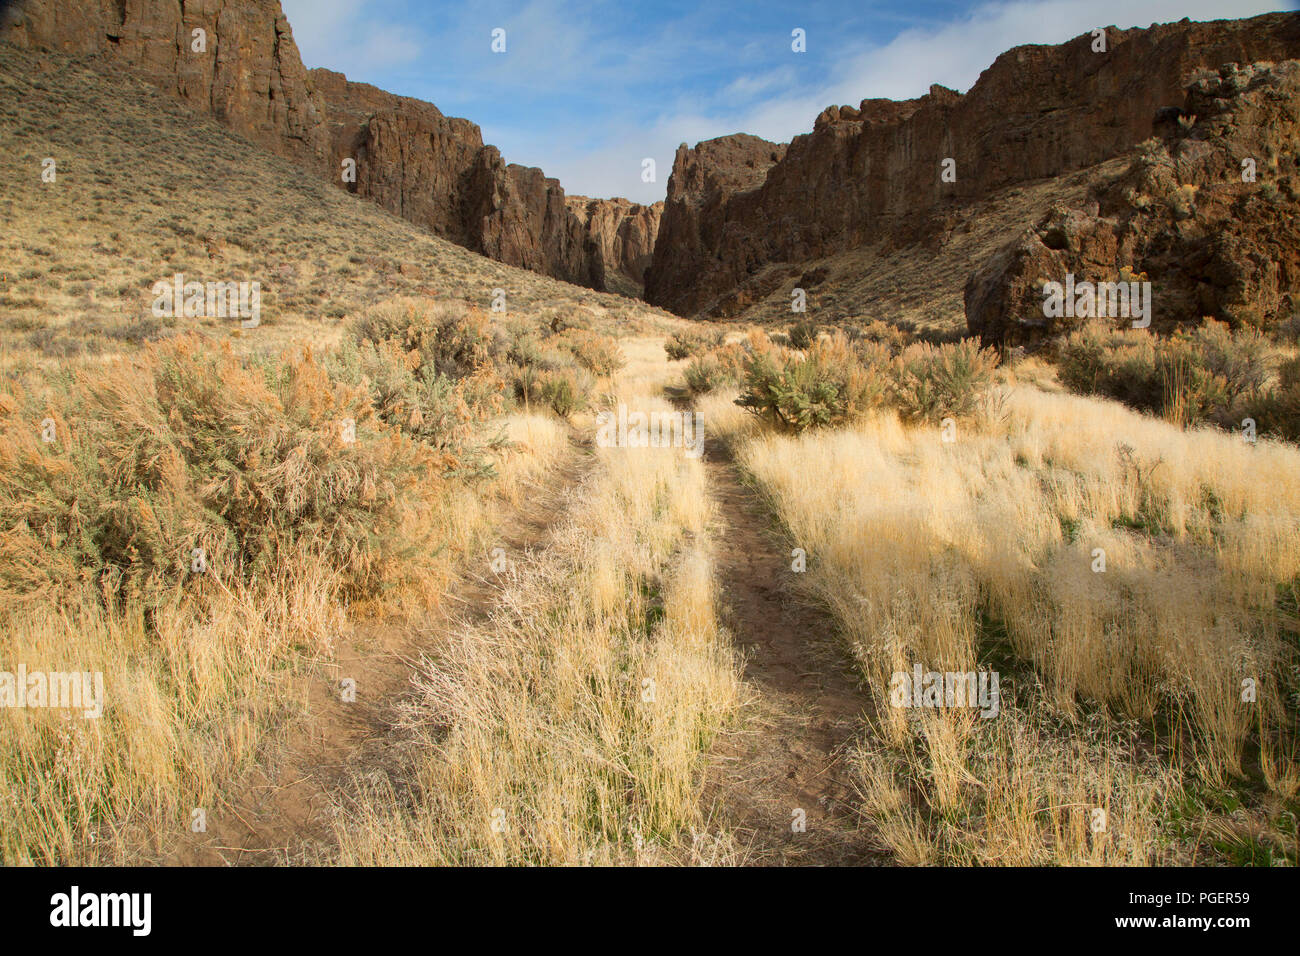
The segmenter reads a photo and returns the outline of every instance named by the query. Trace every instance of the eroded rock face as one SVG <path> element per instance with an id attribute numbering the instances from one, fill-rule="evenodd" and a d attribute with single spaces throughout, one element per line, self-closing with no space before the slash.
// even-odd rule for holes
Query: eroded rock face
<path id="1" fill-rule="evenodd" d="M 599 200 L 567 196 L 559 182 L 535 168 L 505 163 L 497 148 L 483 143 L 479 127 L 467 120 L 445 116 L 433 104 L 387 92 L 319 68 L 309 73 L 328 110 L 332 151 L 339 162 L 350 156 L 356 161 L 356 182 L 345 187 L 448 239 L 493 259 L 596 289 L 638 294 L 658 226 L 658 213 L 621 199 Z"/>
<path id="2" fill-rule="evenodd" d="M 102 55 L 213 117 L 249 139 L 319 173 L 324 172 L 328 142 L 320 99 L 313 93 L 290 28 L 277 0 L 208 0 L 186 3 L 157 0 L 26 0 L 10 8 L 0 29 L 0 40 L 34 48 L 50 48 L 73 54 Z M 195 50 L 195 30 L 203 30 L 203 51 Z"/>
<path id="3" fill-rule="evenodd" d="M 786 147 L 746 134 L 738 134 L 699 143 L 693 150 L 682 144 L 676 153 L 651 264 L 645 274 L 645 299 L 680 314 L 695 314 L 716 297 L 718 291 L 735 285 L 747 264 L 750 241 L 765 227 L 767 211 L 758 200 L 767 175 L 786 153 Z"/>
<path id="4" fill-rule="evenodd" d="M 560 184 L 537 169 L 505 164 L 495 147 L 484 145 L 479 127 L 468 120 L 445 116 L 433 104 L 383 91 L 328 70 L 305 70 L 278 0 L 28 0 L 7 13 L 0 39 L 25 46 L 100 56 L 126 68 L 257 143 L 287 157 L 309 171 L 447 239 L 505 263 L 597 289 L 637 293 L 657 229 L 658 215 L 624 200 L 583 200 L 579 211 L 568 201 Z M 342 163 L 355 160 L 355 181 L 344 180 Z M 205 50 L 193 49 L 195 29 L 204 30 Z"/>
<path id="5" fill-rule="evenodd" d="M 641 296 L 645 272 L 651 262 L 663 208 L 662 201 L 646 206 L 623 199 L 596 199 L 580 196 L 571 196 L 566 199 L 568 210 L 582 226 L 584 243 L 590 246 L 593 264 L 598 262 L 604 288 L 636 296 Z"/>
<path id="6" fill-rule="evenodd" d="M 1161 116 L 1161 137 L 1144 144 L 1123 174 L 1098 189 L 1086 209 L 1055 208 L 1039 225 L 1002 250 L 967 282 L 965 299 L 968 328 L 987 343 L 1030 344 L 1070 330 L 1084 319 L 1044 316 L 1044 282 L 1064 282 L 1068 273 L 1080 281 L 1118 281 L 1122 274 L 1146 275 L 1152 294 L 1151 329 L 1162 332 L 1209 316 L 1229 323 L 1265 326 L 1289 318 L 1300 308 L 1300 61 L 1239 66 L 1233 63 L 1198 75 L 1186 89 L 1182 117 Z"/>
<path id="7" fill-rule="evenodd" d="M 1086 168 L 1127 151 L 1155 133 L 1160 107 L 1184 107 L 1187 77 L 1196 70 L 1232 62 L 1278 61 L 1300 56 L 1300 16 L 1273 14 L 1246 20 L 1164 24 L 1145 29 L 1107 31 L 1107 53 L 1094 52 L 1089 34 L 1057 46 L 1024 46 L 1000 55 L 965 95 L 936 86 L 926 95 L 911 101 L 863 100 L 858 107 L 832 107 L 819 115 L 812 133 L 798 137 L 761 172 L 749 163 L 762 148 L 752 137 L 727 137 L 677 152 L 655 258 L 647 278 L 647 300 L 683 314 L 725 313 L 752 291 L 746 285 L 771 263 L 801 263 L 879 240 L 900 244 L 920 241 L 951 223 L 966 203 L 1006 186 Z M 941 177 L 944 159 L 954 160 L 955 181 Z"/>
<path id="8" fill-rule="evenodd" d="M 449 240 L 474 249 L 479 234 L 468 226 L 461 201 L 462 193 L 484 147 L 478 125 L 463 119 L 446 117 L 433 104 L 389 93 L 368 84 L 351 82 L 341 73 L 316 68 L 309 74 L 327 109 L 332 177 L 337 184 Z M 342 163 L 349 158 L 355 162 L 355 183 L 344 181 Z"/>

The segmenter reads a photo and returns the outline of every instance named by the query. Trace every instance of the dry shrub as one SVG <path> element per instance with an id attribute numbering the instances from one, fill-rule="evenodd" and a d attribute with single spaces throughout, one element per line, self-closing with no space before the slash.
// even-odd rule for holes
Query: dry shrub
<path id="1" fill-rule="evenodd" d="M 404 352 L 396 340 L 378 342 L 344 343 L 326 363 L 333 378 L 365 388 L 371 394 L 378 419 L 445 453 L 448 472 L 460 472 L 477 459 L 481 452 L 474 442 L 480 424 L 504 410 L 503 381 L 492 366 L 486 364 L 455 379 L 439 372 L 433 364 L 420 363 L 417 352 Z"/>
<path id="2" fill-rule="evenodd" d="M 855 341 L 861 340 L 881 344 L 889 348 L 891 353 L 896 355 L 913 341 L 913 336 L 911 332 L 891 323 L 876 319 L 864 326 L 848 330 L 851 339 Z"/>
<path id="3" fill-rule="evenodd" d="M 751 352 L 745 343 L 733 343 L 715 348 L 694 358 L 686 368 L 684 374 L 686 386 L 692 395 L 706 394 L 722 388 L 738 386 L 744 380 L 745 366 Z"/>
<path id="4" fill-rule="evenodd" d="M 669 359 L 674 361 L 687 359 L 722 346 L 726 334 L 721 329 L 712 331 L 687 331 L 675 333 L 665 342 L 664 348 Z"/>
<path id="5" fill-rule="evenodd" d="M 110 597 L 142 593 L 156 596 L 182 583 L 200 587 L 204 578 L 191 574 L 193 550 L 202 549 L 213 578 L 247 580 L 280 566 L 304 542 L 315 542 L 340 576 L 345 595 L 373 597 L 404 579 L 420 578 L 425 555 L 437 551 L 429 515 L 440 481 L 437 454 L 377 420 L 365 391 L 333 382 L 308 351 L 288 356 L 285 361 L 254 364 L 189 337 L 148 347 L 137 356 L 79 373 L 75 382 L 46 396 L 43 404 L 12 394 L 0 401 L 6 427 L 0 446 L 0 552 L 6 605 L 57 600 L 90 585 Z M 55 442 L 43 442 L 40 422 L 54 420 Z M 348 421 L 355 425 L 355 441 L 349 441 Z"/>
<path id="6" fill-rule="evenodd" d="M 426 299 L 397 298 L 372 307 L 354 321 L 351 328 L 352 336 L 356 342 L 396 342 L 404 351 L 416 353 L 412 368 L 417 372 L 430 365 L 438 373 L 454 379 L 470 373 L 501 358 L 505 350 L 504 336 L 495 329 L 487 314 L 475 307 L 461 302 L 444 302 Z"/>
<path id="7" fill-rule="evenodd" d="M 547 344 L 554 348 L 564 349 L 569 352 L 580 367 L 599 377 L 609 377 L 625 365 L 626 360 L 616 339 L 583 329 L 567 329 L 549 339 Z"/>
<path id="8" fill-rule="evenodd" d="M 1144 330 L 1118 330 L 1094 322 L 1071 334 L 1059 347 L 1060 379 L 1075 392 L 1109 396 L 1136 408 L 1155 413 L 1180 426 L 1209 422 L 1225 425 L 1238 424 L 1248 409 L 1260 402 L 1268 372 L 1271 349 L 1265 337 L 1253 329 L 1232 330 L 1224 323 L 1208 319 L 1193 330 L 1182 329 L 1167 337 L 1157 337 Z"/>
<path id="9" fill-rule="evenodd" d="M 904 349 L 894 362 L 890 397 L 906 420 L 936 423 L 946 417 L 961 418 L 972 416 L 993 385 L 997 356 L 995 352 L 981 349 L 973 339 L 937 346 L 927 343 L 913 344 Z"/>

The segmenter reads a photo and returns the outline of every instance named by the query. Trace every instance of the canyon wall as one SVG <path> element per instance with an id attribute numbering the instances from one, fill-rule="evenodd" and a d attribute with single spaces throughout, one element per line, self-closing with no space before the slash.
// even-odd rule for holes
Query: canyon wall
<path id="1" fill-rule="evenodd" d="M 99 56 L 132 72 L 199 111 L 207 113 L 246 138 L 322 175 L 326 167 L 328 141 L 322 104 L 312 87 L 278 0 L 208 0 L 185 2 L 157 0 L 27 0 L 8 7 L 0 24 L 0 40 L 31 48 L 52 48 L 70 54 Z M 196 50 L 195 30 L 202 30 L 202 51 Z"/>
<path id="2" fill-rule="evenodd" d="M 431 103 L 392 94 L 325 69 L 305 70 L 279 0 L 27 0 L 8 9 L 0 26 L 0 41 L 97 57 L 133 72 L 256 143 L 434 233 L 499 261 L 600 290 L 638 294 L 658 226 L 658 209 L 616 200 L 568 199 L 559 183 L 536 169 L 505 163 L 495 147 L 484 144 L 477 124 L 444 115 Z M 355 183 L 343 180 L 342 161 L 356 160 Z M 203 49 L 195 49 L 195 30 L 203 30 Z"/>
<path id="3" fill-rule="evenodd" d="M 1149 284 L 1151 313 L 1147 318 L 1153 331 L 1166 332 L 1212 317 L 1237 326 L 1264 328 L 1300 314 L 1300 91 L 1300 61 L 1286 60 L 1275 63 L 1231 64 L 1197 75 L 1187 87 L 1186 111 L 1171 117 L 1159 136 L 1143 144 L 1121 175 L 1098 185 L 1083 205 L 1054 207 L 1039 224 L 992 256 L 965 284 L 967 327 L 987 344 L 1032 345 L 1070 331 L 1086 319 L 1071 308 L 1066 315 L 1045 316 L 1043 281 L 1114 282 L 1131 275 Z"/>
<path id="4" fill-rule="evenodd" d="M 812 133 L 796 137 L 784 151 L 750 137 L 729 137 L 679 149 L 670 180 L 658 246 L 646 282 L 646 300 L 681 314 L 716 314 L 756 272 L 771 263 L 801 263 L 875 241 L 905 244 L 950 227 L 965 203 L 1012 184 L 1061 175 L 1115 157 L 1153 135 L 1160 108 L 1186 106 L 1186 82 L 1194 70 L 1234 62 L 1276 61 L 1300 57 L 1300 16 L 1282 13 L 1235 21 L 1165 23 L 1148 29 L 1106 30 L 1107 51 L 1095 52 L 1090 34 L 1056 46 L 1023 46 L 1000 55 L 965 95 L 934 85 L 926 95 L 910 101 L 864 100 L 856 107 L 831 107 L 818 116 Z M 954 160 L 955 181 L 941 178 L 945 158 Z"/>

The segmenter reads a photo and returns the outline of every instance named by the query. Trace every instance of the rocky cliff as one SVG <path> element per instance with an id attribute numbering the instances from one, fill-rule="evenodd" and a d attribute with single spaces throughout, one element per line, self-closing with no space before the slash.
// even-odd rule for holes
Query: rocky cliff
<path id="1" fill-rule="evenodd" d="M 592 262 L 597 263 L 604 289 L 636 296 L 641 296 L 645 273 L 652 260 L 664 204 L 659 202 L 647 206 L 633 203 L 625 199 L 596 199 L 580 196 L 569 196 L 566 201 L 569 212 L 581 226 L 584 244 L 590 247 Z"/>
<path id="2" fill-rule="evenodd" d="M 796 137 L 785 151 L 750 137 L 729 137 L 678 150 L 646 293 L 648 301 L 683 314 L 727 314 L 772 263 L 800 264 L 872 241 L 904 245 L 951 229 L 967 205 L 1005 187 L 1083 169 L 1118 155 L 1153 135 L 1161 107 L 1186 107 L 1186 80 L 1194 71 L 1231 62 L 1279 61 L 1300 56 L 1300 16 L 1274 13 L 1246 20 L 1164 24 L 1145 29 L 1106 30 L 1106 52 L 1095 52 L 1088 34 L 1058 46 L 1024 46 L 1000 55 L 965 95 L 936 86 L 925 96 L 905 102 L 865 100 L 856 107 L 832 107 L 818 116 L 812 133 Z M 945 159 L 953 175 L 944 178 Z"/>
<path id="3" fill-rule="evenodd" d="M 623 200 L 582 200 L 575 208 L 559 184 L 536 169 L 505 163 L 496 148 L 483 143 L 479 127 L 467 120 L 444 116 L 433 104 L 388 93 L 328 70 L 305 70 L 278 0 L 27 0 L 9 9 L 0 25 L 0 41 L 97 57 L 133 72 L 255 142 L 441 236 L 497 260 L 593 288 L 638 294 L 658 224 L 657 214 Z M 355 159 L 355 181 L 345 181 L 341 163 Z"/>
<path id="4" fill-rule="evenodd" d="M 1229 65 L 1197 75 L 1186 91 L 1185 107 L 1166 113 L 1159 136 L 1143 144 L 1123 173 L 1099 185 L 1085 204 L 1055 207 L 1040 223 L 992 257 L 967 283 L 965 297 L 968 328 L 988 343 L 1029 344 L 1069 330 L 1084 318 L 1072 316 L 1044 316 L 1044 281 L 1113 282 L 1132 274 L 1151 284 L 1151 328 L 1159 332 L 1209 316 L 1237 325 L 1267 326 L 1300 312 L 1300 133 L 1300 61 L 1272 63 Z"/>
<path id="5" fill-rule="evenodd" d="M 31 48 L 50 48 L 73 54 L 97 55 L 124 67 L 200 111 L 210 114 L 241 135 L 322 175 L 327 162 L 328 137 L 321 102 L 313 92 L 279 0 L 207 0 L 190 3 L 158 0 L 28 0 L 9 7 L 0 26 L 0 40 Z"/>
<path id="6" fill-rule="evenodd" d="M 753 241 L 768 225 L 768 211 L 761 202 L 762 187 L 769 173 L 787 152 L 784 144 L 775 144 L 744 133 L 699 143 L 693 150 L 682 144 L 676 152 L 652 261 L 645 275 L 645 299 L 683 315 L 699 312 L 719 292 L 715 280 L 734 287 L 752 262 Z"/>
<path id="7" fill-rule="evenodd" d="M 444 116 L 433 104 L 388 93 L 329 70 L 315 69 L 309 75 L 325 104 L 333 155 L 356 160 L 356 180 L 345 187 L 442 236 L 499 261 L 597 289 L 638 295 L 658 228 L 658 207 L 642 207 L 619 198 L 610 200 L 567 197 L 560 183 L 536 168 L 505 163 L 496 147 L 484 144 L 478 126 L 466 120 Z"/>

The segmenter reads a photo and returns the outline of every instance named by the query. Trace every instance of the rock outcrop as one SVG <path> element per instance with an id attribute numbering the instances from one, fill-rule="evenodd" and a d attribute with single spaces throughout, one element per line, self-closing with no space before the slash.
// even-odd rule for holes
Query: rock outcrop
<path id="1" fill-rule="evenodd" d="M 1094 38 L 1088 34 L 1057 46 L 1022 46 L 1000 55 L 965 95 L 935 85 L 927 95 L 910 101 L 864 100 L 856 107 L 831 107 L 818 117 L 812 133 L 796 137 L 784 151 L 748 137 L 729 137 L 679 149 L 670 181 L 659 242 L 647 277 L 646 300 L 682 314 L 725 314 L 744 301 L 748 284 L 773 263 L 799 264 L 875 241 L 911 244 L 950 227 L 965 204 L 1008 186 L 1082 169 L 1119 155 L 1153 135 L 1161 107 L 1184 107 L 1186 80 L 1196 70 L 1233 62 L 1279 61 L 1300 56 L 1300 17 L 1286 12 L 1236 21 L 1162 24 L 1146 29 L 1106 30 L 1106 52 L 1093 52 Z M 776 158 L 760 171 L 762 150 Z"/>
<path id="2" fill-rule="evenodd" d="M 1161 116 L 1161 137 L 1145 142 L 1123 174 L 1100 187 L 1084 208 L 1056 208 L 1036 227 L 1002 250 L 968 280 L 965 297 L 968 328 L 988 344 L 1027 345 L 1066 332 L 1085 318 L 1044 314 L 1044 283 L 1064 283 L 1071 273 L 1077 282 L 1115 282 L 1133 275 L 1151 283 L 1151 329 L 1162 332 L 1209 316 L 1236 325 L 1266 326 L 1300 312 L 1300 119 L 1300 62 L 1289 60 L 1274 64 L 1230 65 L 1198 75 L 1187 88 L 1183 108 Z"/>
<path id="3" fill-rule="evenodd" d="M 444 116 L 433 104 L 389 93 L 371 85 L 349 81 L 342 73 L 316 68 L 308 75 L 325 105 L 328 119 L 332 178 L 335 183 L 457 244 L 475 248 L 478 232 L 468 227 L 461 200 L 467 179 L 472 176 L 484 147 L 479 127 L 468 120 Z M 355 162 L 355 182 L 344 181 L 342 164 L 346 159 Z"/>
<path id="4" fill-rule="evenodd" d="M 699 313 L 719 289 L 734 287 L 749 264 L 750 239 L 765 229 L 767 213 L 760 200 L 762 187 L 768 175 L 786 153 L 786 145 L 772 143 L 750 134 L 737 134 L 699 143 L 693 150 L 681 143 L 676 154 L 651 265 L 645 275 L 645 299 L 681 314 Z"/>
<path id="5" fill-rule="evenodd" d="M 500 261 L 596 289 L 638 294 L 657 229 L 658 214 L 624 200 L 581 200 L 580 208 L 569 202 L 559 182 L 532 168 L 505 163 L 496 148 L 483 143 L 479 127 L 468 120 L 444 116 L 433 104 L 393 94 L 325 69 L 305 71 L 279 0 L 27 0 L 10 9 L 0 27 L 0 40 L 26 46 L 101 57 L 138 75 L 256 143 L 442 237 Z M 342 163 L 355 160 L 355 179 L 344 177 Z"/>
<path id="6" fill-rule="evenodd" d="M 32 48 L 49 48 L 72 54 L 97 55 L 123 67 L 202 112 L 210 114 L 239 134 L 322 175 L 326 167 L 328 139 L 321 102 L 312 89 L 279 0 L 206 0 L 202 3 L 155 0 L 26 0 L 9 8 L 0 27 L 0 40 Z"/>
<path id="7" fill-rule="evenodd" d="M 664 204 L 660 202 L 649 205 L 636 204 L 624 199 L 596 199 L 580 196 L 571 196 L 566 199 L 568 209 L 582 227 L 584 245 L 589 247 L 594 272 L 599 272 L 603 288 L 639 297 L 642 293 L 645 273 L 652 260 Z"/>
<path id="8" fill-rule="evenodd" d="M 398 96 L 328 70 L 316 69 L 309 74 L 325 105 L 333 157 L 355 160 L 355 182 L 345 182 L 338 168 L 335 179 L 350 190 L 450 240 L 496 260 L 595 289 L 638 294 L 658 226 L 658 213 L 622 199 L 600 200 L 566 196 L 560 183 L 536 168 L 506 163 L 496 148 L 483 143 L 480 128 L 467 120 L 445 116 L 432 104 L 414 98 Z"/>

